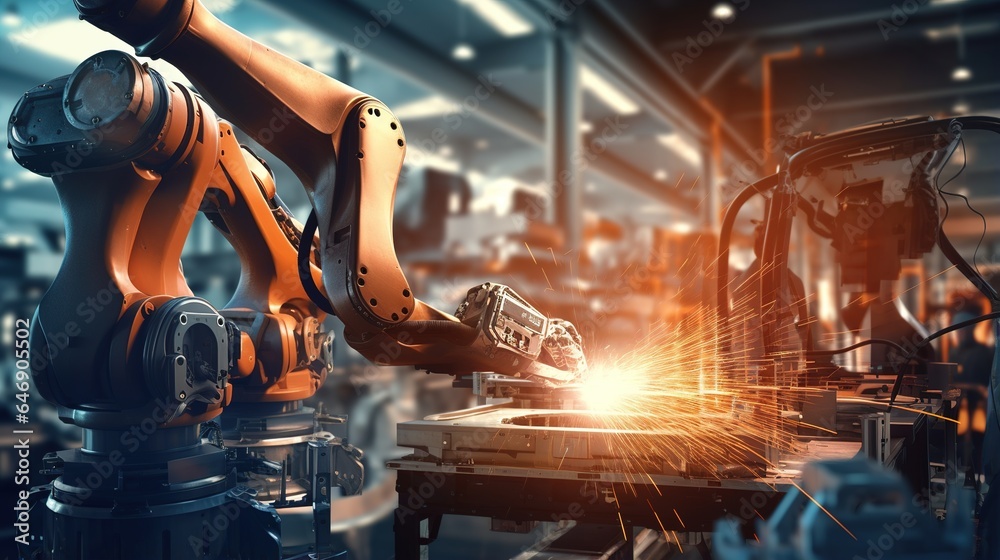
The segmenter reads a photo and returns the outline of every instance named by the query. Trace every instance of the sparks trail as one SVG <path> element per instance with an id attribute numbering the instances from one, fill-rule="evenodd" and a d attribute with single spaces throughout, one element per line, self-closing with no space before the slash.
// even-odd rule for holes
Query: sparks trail
<path id="1" fill-rule="evenodd" d="M 745 374 L 744 352 L 724 352 L 720 349 L 718 327 L 714 312 L 703 307 L 673 326 L 658 324 L 630 350 L 618 356 L 597 357 L 580 388 L 589 408 L 609 439 L 608 445 L 617 455 L 614 466 L 628 472 L 663 474 L 665 466 L 709 476 L 722 477 L 728 472 L 758 473 L 771 464 L 764 451 L 767 446 L 790 449 L 791 438 L 778 435 L 790 427 L 782 422 L 780 414 L 786 406 L 778 390 L 795 376 L 784 371 L 778 385 L 763 385 Z M 796 352 L 779 353 L 777 360 L 793 362 Z"/>
<path id="2" fill-rule="evenodd" d="M 824 513 L 846 532 L 850 537 L 856 541 L 857 537 L 839 520 L 800 486 L 793 481 L 789 482 L 810 500 Z"/>

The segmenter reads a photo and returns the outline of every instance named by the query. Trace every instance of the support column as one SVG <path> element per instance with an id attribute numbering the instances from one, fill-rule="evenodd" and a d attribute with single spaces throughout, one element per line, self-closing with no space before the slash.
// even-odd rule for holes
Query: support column
<path id="1" fill-rule="evenodd" d="M 350 59 L 347 50 L 343 48 L 338 48 L 334 56 L 334 70 L 333 77 L 344 84 L 351 85 L 351 76 Z"/>
<path id="2" fill-rule="evenodd" d="M 702 218 L 703 228 L 707 229 L 713 233 L 718 234 L 721 228 L 722 210 L 721 192 L 722 156 L 721 125 L 718 119 L 714 119 L 711 128 L 710 141 L 702 145 L 703 161 L 702 178 L 699 184 L 704 185 L 705 191 L 705 197 L 702 203 Z"/>
<path id="3" fill-rule="evenodd" d="M 578 34 L 574 28 L 559 23 L 547 44 L 545 118 L 546 184 L 552 194 L 555 222 L 564 234 L 563 251 L 576 251 L 582 249 L 582 194 L 580 173 L 574 155 L 579 153 L 580 135 L 579 125 L 581 118 L 582 105 L 579 78 Z"/>

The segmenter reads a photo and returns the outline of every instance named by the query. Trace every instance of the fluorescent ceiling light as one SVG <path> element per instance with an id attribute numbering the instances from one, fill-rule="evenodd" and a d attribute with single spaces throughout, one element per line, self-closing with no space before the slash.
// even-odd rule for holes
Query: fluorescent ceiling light
<path id="1" fill-rule="evenodd" d="M 582 86 L 589 91 L 610 108 L 623 115 L 631 115 L 639 112 L 640 108 L 631 98 L 595 71 L 588 66 L 582 64 L 580 73 Z"/>
<path id="2" fill-rule="evenodd" d="M 534 31 L 533 25 L 504 2 L 497 0 L 459 0 L 460 4 L 465 5 L 481 19 L 504 37 L 515 37 L 525 35 Z"/>
<path id="3" fill-rule="evenodd" d="M 417 169 L 426 168 L 431 168 L 447 172 L 455 173 L 459 173 L 461 169 L 459 162 L 453 158 L 445 157 L 439 154 L 425 151 L 421 149 L 414 149 L 411 145 L 406 156 L 406 163 Z"/>
<path id="4" fill-rule="evenodd" d="M 924 30 L 924 35 L 932 41 L 957 39 L 961 37 L 969 37 L 994 33 L 1000 26 L 996 21 L 983 21 L 961 24 L 953 24 L 941 27 L 928 28 Z"/>
<path id="5" fill-rule="evenodd" d="M 589 121 L 585 120 L 581 122 L 579 127 L 581 132 L 586 134 L 593 131 L 593 124 Z"/>
<path id="6" fill-rule="evenodd" d="M 959 101 L 955 103 L 952 109 L 954 113 L 959 114 L 966 114 L 970 112 L 970 107 L 968 103 L 964 101 Z"/>
<path id="7" fill-rule="evenodd" d="M 476 55 L 475 49 L 468 43 L 461 42 L 461 43 L 456 44 L 452 51 L 452 57 L 457 60 L 472 60 Z"/>
<path id="8" fill-rule="evenodd" d="M 661 144 L 669 149 L 686 161 L 698 168 L 702 165 L 702 157 L 700 151 L 677 133 L 657 135 L 657 139 Z"/>
<path id="9" fill-rule="evenodd" d="M 21 25 L 22 19 L 13 3 L 0 16 L 0 23 L 8 27 L 17 27 Z"/>
<path id="10" fill-rule="evenodd" d="M 958 66 L 953 70 L 951 78 L 954 81 L 969 81 L 972 77 L 972 73 L 970 69 L 964 66 Z"/>
<path id="11" fill-rule="evenodd" d="M 679 234 L 688 234 L 692 232 L 694 228 L 692 224 L 688 222 L 684 221 L 678 221 L 671 224 L 670 229 L 672 231 Z"/>
<path id="12" fill-rule="evenodd" d="M 445 98 L 437 94 L 401 104 L 395 107 L 393 111 L 396 117 L 402 120 L 416 120 L 442 116 L 460 110 L 460 106 L 456 103 Z"/>
<path id="13" fill-rule="evenodd" d="M 660 181 L 666 181 L 668 177 L 667 171 L 663 169 L 657 169 L 653 176 L 655 180 Z"/>
<path id="14" fill-rule="evenodd" d="M 965 2 L 967 0 L 931 0 L 929 5 L 944 5 L 957 4 Z"/>
<path id="15" fill-rule="evenodd" d="M 490 144 L 489 140 L 484 138 L 480 138 L 475 141 L 475 148 L 480 150 L 484 150 L 489 148 Z"/>
<path id="16" fill-rule="evenodd" d="M 732 5 L 727 2 L 722 2 L 713 7 L 711 14 L 714 18 L 727 21 L 735 16 L 735 12 Z"/>
<path id="17" fill-rule="evenodd" d="M 33 50 L 54 58 L 78 64 L 88 55 L 106 50 L 117 50 L 134 54 L 134 49 L 126 43 L 86 22 L 73 18 L 66 18 L 36 28 L 31 26 L 23 31 L 10 34 L 9 39 L 17 46 Z M 152 60 L 140 58 L 140 62 L 146 62 L 168 80 L 190 86 L 190 81 L 176 68 L 162 60 Z M 81 45 L 87 45 L 82 52 Z"/>
<path id="18" fill-rule="evenodd" d="M 1 244 L 7 247 L 31 247 L 35 245 L 34 239 L 30 236 L 25 234 L 11 233 L 5 233 L 0 239 Z"/>

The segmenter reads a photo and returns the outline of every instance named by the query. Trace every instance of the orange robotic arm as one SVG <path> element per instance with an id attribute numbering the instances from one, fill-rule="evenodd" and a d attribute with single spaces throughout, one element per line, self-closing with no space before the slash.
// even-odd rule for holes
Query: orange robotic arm
<path id="1" fill-rule="evenodd" d="M 331 341 L 319 326 L 325 314 L 310 300 L 296 271 L 301 229 L 277 198 L 269 171 L 252 153 L 238 144 L 231 127 L 185 87 L 169 83 L 125 53 L 107 50 L 84 61 L 72 75 L 58 78 L 27 93 L 15 109 L 10 128 L 10 142 L 16 159 L 29 170 L 53 177 L 67 220 L 68 247 L 60 273 L 38 308 L 32 366 L 44 396 L 66 408 L 70 419 L 81 425 L 128 421 L 130 415 L 145 418 L 156 401 L 178 403 L 161 416 L 165 423 L 198 423 L 214 417 L 235 395 L 238 401 L 291 401 L 309 398 L 321 385 L 331 365 Z M 192 295 L 180 268 L 180 254 L 197 211 L 203 211 L 235 248 L 243 266 L 236 294 L 221 313 Z M 306 263 L 304 271 L 314 282 L 321 277 L 318 267 Z"/>
<path id="2" fill-rule="evenodd" d="M 393 203 L 406 145 L 401 125 L 383 103 L 257 43 L 222 23 L 195 0 L 75 0 L 82 18 L 134 45 L 140 55 L 164 58 L 182 70 L 216 109 L 293 169 L 310 195 L 316 215 L 307 222 L 306 239 L 311 241 L 311 226 L 318 227 L 323 285 L 330 305 L 312 289 L 313 298 L 343 321 L 347 343 L 378 364 L 413 365 L 433 371 L 452 373 L 483 371 L 530 375 L 553 381 L 570 381 L 583 364 L 579 338 L 564 322 L 553 324 L 505 286 L 487 285 L 473 288 L 455 317 L 415 299 L 396 257 L 391 234 Z"/>

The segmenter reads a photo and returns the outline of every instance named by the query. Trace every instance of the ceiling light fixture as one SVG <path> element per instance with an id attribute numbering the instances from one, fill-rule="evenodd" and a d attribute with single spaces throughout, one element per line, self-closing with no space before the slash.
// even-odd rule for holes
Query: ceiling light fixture
<path id="1" fill-rule="evenodd" d="M 21 26 L 22 20 L 16 4 L 9 4 L 0 17 L 0 23 L 7 27 L 16 27 Z"/>
<path id="2" fill-rule="evenodd" d="M 451 53 L 454 59 L 464 61 L 473 59 L 476 55 L 475 49 L 469 44 L 461 41 L 460 43 L 456 44 Z"/>
<path id="3" fill-rule="evenodd" d="M 702 166 L 702 156 L 698 149 L 677 133 L 671 133 L 657 135 L 657 139 L 661 144 L 669 149 L 693 166 L 698 167 Z"/>
<path id="4" fill-rule="evenodd" d="M 736 15 L 732 5 L 727 2 L 722 2 L 715 5 L 710 13 L 714 18 L 726 21 L 730 20 Z"/>
<path id="5" fill-rule="evenodd" d="M 416 120 L 443 116 L 461 109 L 460 105 L 440 95 L 431 95 L 421 98 L 400 104 L 395 107 L 393 112 L 396 117 L 402 120 Z"/>
<path id="6" fill-rule="evenodd" d="M 626 94 L 588 66 L 584 65 L 580 67 L 580 76 L 583 87 L 594 95 L 603 103 L 621 115 L 631 115 L 640 112 L 640 107 Z"/>
<path id="7" fill-rule="evenodd" d="M 951 77 L 952 81 L 967 81 L 972 78 L 972 74 L 971 70 L 967 67 L 963 66 L 958 66 L 954 68 Z"/>
<path id="8" fill-rule="evenodd" d="M 533 25 L 504 2 L 497 0 L 459 0 L 459 3 L 469 7 L 477 16 L 506 38 L 526 35 L 534 31 Z"/>

